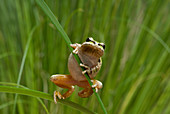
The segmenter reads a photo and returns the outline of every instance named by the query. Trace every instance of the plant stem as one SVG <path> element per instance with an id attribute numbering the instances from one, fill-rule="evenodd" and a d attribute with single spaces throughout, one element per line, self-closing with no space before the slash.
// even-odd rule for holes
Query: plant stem
<path id="1" fill-rule="evenodd" d="M 37 3 L 42 9 L 45 13 L 51 20 L 54 25 L 61 34 L 66 42 L 66 43 L 68 46 L 71 52 L 73 52 L 73 50 L 71 46 L 70 47 L 71 42 L 69 38 L 60 24 L 55 16 L 47 5 L 43 0 L 36 0 Z M 107 112 L 102 101 L 100 97 L 96 92 L 94 88 L 92 88 L 94 93 L 95 93 L 96 96 L 105 114 L 107 114 Z M 91 87 L 93 85 L 88 75 L 86 73 L 85 76 L 87 79 Z M 79 55 L 77 55 L 73 53 L 74 56 L 78 63 L 79 65 L 81 61 L 80 60 L 78 56 Z M 84 70 L 83 67 L 82 70 Z"/>

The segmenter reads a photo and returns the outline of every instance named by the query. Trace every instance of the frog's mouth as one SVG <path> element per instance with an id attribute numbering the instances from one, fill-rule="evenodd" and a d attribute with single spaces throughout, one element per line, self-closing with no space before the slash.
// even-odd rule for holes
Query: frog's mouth
<path id="1" fill-rule="evenodd" d="M 83 45 L 81 47 L 81 51 L 84 53 L 91 54 L 91 56 L 101 57 L 104 53 L 104 50 L 99 46 L 94 44 L 88 43 L 83 43 Z"/>

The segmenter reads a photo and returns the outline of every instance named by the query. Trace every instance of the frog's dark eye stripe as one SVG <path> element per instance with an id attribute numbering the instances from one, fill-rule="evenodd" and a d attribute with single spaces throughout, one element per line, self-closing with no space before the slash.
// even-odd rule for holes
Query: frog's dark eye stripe
<path id="1" fill-rule="evenodd" d="M 100 63 L 101 61 L 99 58 L 98 62 Z"/>
<path id="2" fill-rule="evenodd" d="M 94 41 L 89 41 L 92 42 L 93 44 L 97 43 Z"/>
<path id="3" fill-rule="evenodd" d="M 89 42 L 95 44 L 97 43 L 92 39 L 94 38 L 89 37 L 91 38 L 87 38 L 86 41 L 87 42 Z"/>
<path id="4" fill-rule="evenodd" d="M 105 48 L 105 44 L 103 43 L 99 43 L 98 45 L 103 47 L 104 50 Z"/>
<path id="5" fill-rule="evenodd" d="M 90 37 L 86 39 L 86 42 L 94 42 L 93 38 Z"/>

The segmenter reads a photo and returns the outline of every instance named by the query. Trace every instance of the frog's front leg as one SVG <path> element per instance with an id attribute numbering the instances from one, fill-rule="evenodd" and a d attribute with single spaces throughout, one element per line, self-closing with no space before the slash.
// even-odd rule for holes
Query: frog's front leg
<path id="1" fill-rule="evenodd" d="M 76 43 L 74 44 L 70 44 L 70 46 L 74 49 L 73 52 L 73 53 L 78 54 L 78 48 L 81 47 L 81 44 Z"/>
<path id="2" fill-rule="evenodd" d="M 54 91 L 54 102 L 57 103 L 57 98 L 62 99 L 64 99 L 70 96 L 74 91 L 74 85 L 76 85 L 76 81 L 69 75 L 66 75 L 58 74 L 56 75 L 52 75 L 50 79 L 53 83 L 62 88 L 64 88 L 68 89 L 68 91 L 62 95 L 61 94 L 60 92 L 56 91 Z"/>
<path id="3" fill-rule="evenodd" d="M 100 58 L 96 66 L 92 68 L 90 68 L 90 67 L 85 65 L 81 63 L 80 62 L 80 66 L 85 68 L 85 70 L 81 72 L 83 73 L 81 74 L 89 73 L 87 74 L 92 74 L 92 75 L 100 70 L 102 63 L 102 62 L 101 58 Z"/>
<path id="4" fill-rule="evenodd" d="M 92 88 L 96 88 L 95 89 L 97 93 L 98 91 L 98 90 L 102 88 L 102 83 L 100 81 L 92 79 L 91 82 L 93 83 L 92 87 L 91 87 L 88 82 L 89 81 L 81 81 L 77 83 L 77 86 L 84 88 L 83 90 L 78 93 L 79 96 L 83 98 L 85 98 L 90 96 L 94 93 L 93 92 Z"/>

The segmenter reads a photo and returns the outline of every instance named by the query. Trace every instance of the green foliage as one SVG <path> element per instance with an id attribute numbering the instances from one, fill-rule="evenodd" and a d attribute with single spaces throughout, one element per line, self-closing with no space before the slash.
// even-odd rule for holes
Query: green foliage
<path id="1" fill-rule="evenodd" d="M 132 0 L 99 0 L 51 0 L 46 2 L 63 27 L 70 39 L 74 43 L 83 43 L 88 36 L 92 36 L 96 40 L 105 43 L 106 47 L 105 53 L 103 59 L 103 66 L 96 78 L 102 82 L 104 86 L 102 90 L 99 91 L 99 93 L 108 113 L 111 114 L 117 114 L 127 113 L 131 114 L 142 113 L 140 114 L 148 113 L 155 114 L 170 113 L 170 59 L 170 17 L 169 13 L 170 9 L 169 5 L 169 0 L 146 0 L 142 1 Z M 60 90 L 49 79 L 51 75 L 57 73 L 64 74 L 68 74 L 67 61 L 70 52 L 68 49 L 67 45 L 62 36 L 56 29 L 49 19 L 44 13 L 34 0 L 1 0 L 0 7 L 0 82 L 18 83 L 30 89 L 30 91 L 35 90 L 36 92 L 41 91 L 39 98 L 45 93 L 49 96 L 48 100 L 42 100 L 29 96 L 18 95 L 16 105 L 16 109 L 14 112 L 15 94 L 9 93 L 3 93 L 2 88 L 5 86 L 1 86 L 0 101 L 0 113 L 13 113 L 13 112 L 21 114 L 26 113 L 30 113 L 34 114 L 39 113 L 80 113 L 81 109 L 75 110 L 68 104 L 64 105 L 60 101 L 57 105 L 51 102 L 52 98 L 49 94 L 52 95 L 54 90 Z M 95 95 L 85 99 L 78 97 L 77 92 L 82 88 L 76 87 L 76 89 L 72 96 L 65 101 L 71 101 L 91 110 L 91 111 L 100 113 L 103 112 L 98 103 Z M 22 64 L 22 59 L 27 51 L 24 64 Z M 15 88 L 20 91 L 21 88 Z M 80 108 L 76 104 L 76 108 Z M 17 94 L 17 91 L 12 92 Z M 21 78 L 20 82 L 17 81 Z M 30 93 L 29 95 L 35 95 Z"/>

